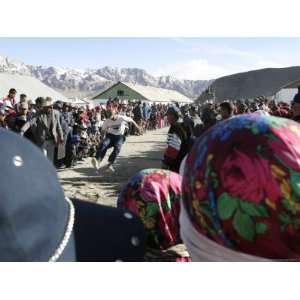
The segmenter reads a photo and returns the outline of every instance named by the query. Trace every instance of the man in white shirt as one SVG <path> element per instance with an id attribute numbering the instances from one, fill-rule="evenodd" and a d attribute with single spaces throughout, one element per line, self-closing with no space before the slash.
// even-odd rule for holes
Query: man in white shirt
<path id="1" fill-rule="evenodd" d="M 114 147 L 113 151 L 109 157 L 108 162 L 109 162 L 108 167 L 111 171 L 114 171 L 113 165 L 117 157 L 121 150 L 121 148 L 125 140 L 124 134 L 127 127 L 128 127 L 128 123 L 132 123 L 136 127 L 139 132 L 141 130 L 136 123 L 132 118 L 125 116 L 120 115 L 118 112 L 118 106 L 113 105 L 109 108 L 111 112 L 111 118 L 104 121 L 101 131 L 101 135 L 105 137 L 97 150 L 95 158 L 92 158 L 92 164 L 95 169 L 99 171 L 99 166 L 109 148 Z"/>

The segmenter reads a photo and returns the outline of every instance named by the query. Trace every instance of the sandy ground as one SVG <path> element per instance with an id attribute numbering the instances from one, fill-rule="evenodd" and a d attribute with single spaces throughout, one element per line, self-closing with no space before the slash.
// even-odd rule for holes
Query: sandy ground
<path id="1" fill-rule="evenodd" d="M 98 175 L 92 167 L 90 158 L 78 163 L 74 168 L 68 169 L 58 170 L 58 174 L 63 187 L 67 196 L 112 206 L 116 206 L 117 197 L 124 183 L 137 172 L 142 169 L 160 167 L 164 149 L 166 142 L 167 128 L 149 132 L 141 136 L 132 136 L 128 137 L 115 164 L 115 172 L 101 170 Z M 107 153 L 103 163 L 103 168 L 107 163 L 107 159 L 112 150 L 111 148 Z"/>

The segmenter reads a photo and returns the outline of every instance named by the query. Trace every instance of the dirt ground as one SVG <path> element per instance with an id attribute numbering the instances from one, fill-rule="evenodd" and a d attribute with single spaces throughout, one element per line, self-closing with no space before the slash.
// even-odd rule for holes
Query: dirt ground
<path id="1" fill-rule="evenodd" d="M 138 171 L 147 168 L 153 168 L 160 167 L 167 136 L 167 128 L 159 130 L 151 131 L 141 136 L 132 136 L 128 137 L 115 164 L 115 172 L 100 170 L 100 174 L 96 174 L 95 170 L 92 167 L 90 158 L 78 163 L 74 168 L 68 169 L 58 170 L 59 178 L 67 196 L 112 206 L 116 206 L 117 197 L 124 183 Z M 110 148 L 103 162 L 103 166 L 107 165 L 107 158 L 112 150 Z"/>

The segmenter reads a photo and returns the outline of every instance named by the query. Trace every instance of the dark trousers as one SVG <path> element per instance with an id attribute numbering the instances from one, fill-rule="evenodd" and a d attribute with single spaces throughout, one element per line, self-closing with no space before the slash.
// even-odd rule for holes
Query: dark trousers
<path id="1" fill-rule="evenodd" d="M 113 164 L 121 150 L 124 140 L 124 136 L 123 135 L 119 135 L 107 134 L 105 138 L 97 150 L 96 155 L 96 159 L 103 159 L 108 149 L 112 147 L 114 148 L 113 151 L 109 157 L 108 162 L 109 160 L 109 163 Z"/>

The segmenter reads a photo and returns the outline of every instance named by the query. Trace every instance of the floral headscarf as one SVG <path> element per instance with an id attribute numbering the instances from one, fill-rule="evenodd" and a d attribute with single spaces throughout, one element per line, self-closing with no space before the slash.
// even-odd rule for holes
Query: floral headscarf
<path id="1" fill-rule="evenodd" d="M 236 251 L 260 257 L 272 259 L 299 259 L 300 249 L 300 125 L 288 119 L 252 114 L 234 117 L 219 123 L 197 140 L 187 159 L 183 180 L 183 204 L 188 217 L 196 231 L 217 243 Z"/>
<path id="2" fill-rule="evenodd" d="M 157 169 L 147 169 L 138 173 L 130 179 L 119 196 L 118 202 L 118 206 L 126 209 L 139 216 L 144 224 L 148 233 L 148 238 L 147 243 L 148 247 L 158 249 L 166 249 L 181 242 L 179 235 L 179 218 L 180 204 L 182 177 L 178 174 L 170 171 Z"/>

